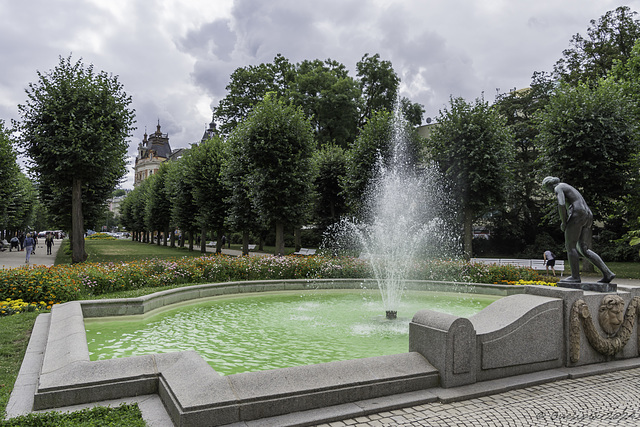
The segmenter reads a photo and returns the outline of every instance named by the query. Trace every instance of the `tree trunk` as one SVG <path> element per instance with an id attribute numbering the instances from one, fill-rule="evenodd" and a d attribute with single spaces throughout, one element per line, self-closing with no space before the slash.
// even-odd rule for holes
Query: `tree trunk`
<path id="1" fill-rule="evenodd" d="M 73 179 L 72 186 L 72 263 L 79 263 L 84 262 L 87 258 L 87 254 L 84 247 L 84 227 L 82 207 L 82 182 L 78 179 Z"/>
<path id="2" fill-rule="evenodd" d="M 171 232 L 170 239 L 170 247 L 174 248 L 175 246 L 175 230 L 174 228 Z"/>
<path id="3" fill-rule="evenodd" d="M 243 256 L 248 256 L 249 254 L 248 246 L 249 244 L 249 232 L 247 231 L 243 231 L 242 234 L 242 252 Z"/>
<path id="4" fill-rule="evenodd" d="M 301 247 L 301 229 L 300 227 L 296 227 L 294 231 L 295 249 L 295 251 L 300 251 Z"/>
<path id="5" fill-rule="evenodd" d="M 194 233 L 192 230 L 188 232 L 189 242 L 188 250 L 191 251 L 193 251 L 194 245 Z"/>
<path id="6" fill-rule="evenodd" d="M 463 238 L 464 246 L 463 245 L 464 256 L 466 260 L 470 260 L 472 253 L 473 226 L 473 212 L 468 207 L 464 209 L 464 225 L 463 223 L 464 230 L 464 234 Z"/>
<path id="7" fill-rule="evenodd" d="M 206 254 L 206 229 L 204 226 L 201 231 L 201 236 L 200 249 L 201 253 Z"/>
<path id="8" fill-rule="evenodd" d="M 161 231 L 159 230 L 157 230 L 157 238 L 156 245 L 159 246 L 161 245 Z"/>
<path id="9" fill-rule="evenodd" d="M 167 246 L 168 237 L 169 233 L 169 229 L 167 228 L 165 228 L 163 236 L 163 246 Z"/>
<path id="10" fill-rule="evenodd" d="M 275 254 L 279 256 L 283 256 L 284 254 L 284 225 L 282 222 L 278 221 L 276 223 L 276 233 L 275 250 Z"/>
<path id="11" fill-rule="evenodd" d="M 222 241 L 223 231 L 221 228 L 217 231 L 216 236 L 216 253 L 222 253 L 223 244 Z"/>

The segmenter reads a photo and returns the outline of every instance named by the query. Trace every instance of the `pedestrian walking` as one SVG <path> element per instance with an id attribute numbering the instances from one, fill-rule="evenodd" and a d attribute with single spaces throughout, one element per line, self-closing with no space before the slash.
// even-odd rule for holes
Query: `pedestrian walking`
<path id="1" fill-rule="evenodd" d="M 47 235 L 45 239 L 45 242 L 47 250 L 47 255 L 51 255 L 52 253 L 52 247 L 54 244 L 54 237 L 52 233 L 47 233 Z"/>
<path id="2" fill-rule="evenodd" d="M 24 241 L 24 247 L 26 254 L 25 264 L 29 264 L 31 254 L 35 245 L 35 242 L 30 233 L 28 233 L 27 236 Z"/>

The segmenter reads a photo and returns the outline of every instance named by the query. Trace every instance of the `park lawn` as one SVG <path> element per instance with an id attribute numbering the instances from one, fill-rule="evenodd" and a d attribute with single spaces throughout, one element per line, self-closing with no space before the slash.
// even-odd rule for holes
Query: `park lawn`
<path id="1" fill-rule="evenodd" d="M 192 257 L 202 256 L 199 246 L 194 246 L 194 251 L 189 251 L 187 246 L 182 248 L 153 244 L 144 243 L 121 239 L 85 239 L 85 250 L 88 255 L 87 262 L 127 262 L 147 258 L 165 259 L 183 257 L 187 256 Z M 61 246 L 57 254 L 55 264 L 71 264 L 71 256 L 69 239 L 62 240 Z M 262 251 L 267 254 L 271 254 L 275 253 L 275 247 L 265 246 Z M 242 251 L 241 245 L 235 245 L 231 244 L 231 249 Z M 294 252 L 295 248 L 285 248 L 285 253 L 290 254 Z M 213 252 L 207 252 L 207 254 L 213 254 Z"/>
<path id="2" fill-rule="evenodd" d="M 97 240 L 85 239 L 85 250 L 88 255 L 87 262 L 127 262 L 145 258 L 152 258 L 163 259 L 190 256 L 196 257 L 202 255 L 198 248 L 191 251 L 186 248 L 172 248 L 168 246 L 136 242 L 129 240 L 118 239 L 108 240 Z M 71 257 L 69 241 L 65 239 L 62 243 L 56 259 L 56 264 L 71 264 Z"/>

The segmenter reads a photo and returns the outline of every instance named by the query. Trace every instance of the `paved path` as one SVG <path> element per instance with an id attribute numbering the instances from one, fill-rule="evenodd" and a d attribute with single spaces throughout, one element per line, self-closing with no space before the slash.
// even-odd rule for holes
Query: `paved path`
<path id="1" fill-rule="evenodd" d="M 43 265 L 50 266 L 54 264 L 56 255 L 62 241 L 58 239 L 54 239 L 54 245 L 52 249 L 52 255 L 46 255 L 46 247 L 44 243 L 44 238 L 41 238 L 36 246 L 36 253 L 31 255 L 30 260 L 30 266 L 39 265 Z M 4 269 L 7 268 L 13 268 L 22 267 L 26 265 L 25 261 L 26 257 L 25 251 L 19 251 L 13 250 L 10 252 L 8 248 L 6 251 L 0 252 L 0 267 Z"/>
<path id="2" fill-rule="evenodd" d="M 325 427 L 359 426 L 363 427 L 398 426 L 546 426 L 640 426 L 640 368 L 574 379 L 569 379 L 510 391 L 484 397 L 465 400 L 453 403 L 432 403 L 319 425 Z"/>

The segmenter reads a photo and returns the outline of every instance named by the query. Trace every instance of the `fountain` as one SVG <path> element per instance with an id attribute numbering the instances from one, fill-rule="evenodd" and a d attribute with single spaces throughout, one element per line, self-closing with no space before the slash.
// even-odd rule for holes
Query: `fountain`
<path id="1" fill-rule="evenodd" d="M 448 219 L 452 218 L 450 193 L 444 190 L 434 165 L 416 165 L 411 144 L 408 125 L 398 105 L 393 117 L 390 156 L 386 159 L 379 155 L 373 178 L 365 194 L 364 206 L 359 219 L 344 219 L 328 231 L 324 244 L 335 252 L 346 247 L 360 251 L 360 257 L 369 261 L 382 297 L 387 319 L 394 319 L 397 315 L 397 307 L 404 290 L 404 282 L 409 279 L 415 262 L 427 258 L 454 257 L 459 249 L 458 239 L 452 231 Z"/>

